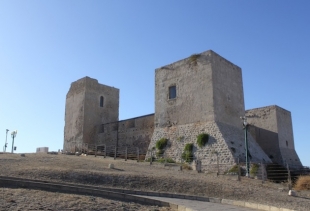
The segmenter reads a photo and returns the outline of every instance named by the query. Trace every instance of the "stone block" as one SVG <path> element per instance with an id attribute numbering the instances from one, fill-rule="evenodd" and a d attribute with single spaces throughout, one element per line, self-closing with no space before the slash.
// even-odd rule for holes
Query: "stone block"
<path id="1" fill-rule="evenodd" d="M 297 193 L 293 190 L 289 190 L 288 195 L 291 196 L 297 196 Z"/>
<path id="2" fill-rule="evenodd" d="M 245 202 L 243 201 L 233 201 L 233 205 L 237 206 L 241 206 L 244 207 L 245 206 Z"/>
<path id="3" fill-rule="evenodd" d="M 223 199 L 217 198 L 211 198 L 213 197 L 209 198 L 209 202 L 216 203 L 221 203 L 221 200 Z"/>
<path id="4" fill-rule="evenodd" d="M 259 204 L 258 203 L 257 209 L 262 210 L 269 211 L 270 210 L 270 206 L 269 205 Z"/>
<path id="5" fill-rule="evenodd" d="M 281 211 L 281 208 L 273 206 L 270 206 L 270 209 L 268 210 L 273 211 Z"/>
<path id="6" fill-rule="evenodd" d="M 257 209 L 258 205 L 257 203 L 245 202 L 245 207 L 256 209 Z"/>
<path id="7" fill-rule="evenodd" d="M 221 202 L 223 204 L 228 204 L 233 205 L 234 203 L 234 201 L 232 200 L 226 199 L 222 199 Z"/>

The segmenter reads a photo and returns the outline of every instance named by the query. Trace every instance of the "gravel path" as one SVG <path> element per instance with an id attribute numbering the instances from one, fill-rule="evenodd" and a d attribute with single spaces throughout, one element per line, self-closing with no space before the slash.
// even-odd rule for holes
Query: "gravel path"
<path id="1" fill-rule="evenodd" d="M 310 204 L 310 192 L 298 192 L 298 197 L 291 197 L 287 195 L 288 190 L 285 185 L 271 183 L 267 182 L 263 184 L 258 180 L 243 178 L 240 182 L 231 180 L 225 178 L 187 170 L 179 171 L 175 168 L 171 168 L 165 167 L 161 164 L 155 164 L 151 166 L 145 162 L 138 163 L 134 161 L 114 160 L 110 158 L 106 158 L 89 156 L 85 157 L 79 156 L 36 154 L 26 154 L 25 158 L 16 154 L 0 154 L 0 162 L 1 170 L 0 175 L 26 178 L 75 183 L 88 184 L 106 187 L 114 187 L 127 189 L 174 193 L 231 199 L 264 204 L 298 210 L 309 210 Z M 107 165 L 111 163 L 114 163 L 115 169 L 109 169 Z"/>

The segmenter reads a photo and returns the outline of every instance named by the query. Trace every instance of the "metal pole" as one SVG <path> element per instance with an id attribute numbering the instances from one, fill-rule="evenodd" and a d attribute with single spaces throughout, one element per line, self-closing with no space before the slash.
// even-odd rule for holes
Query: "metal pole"
<path id="1" fill-rule="evenodd" d="M 286 163 L 286 165 L 288 173 L 288 187 L 290 191 L 292 188 L 292 184 L 290 171 L 288 163 Z"/>
<path id="2" fill-rule="evenodd" d="M 249 177 L 249 158 L 248 145 L 248 141 L 247 132 L 248 124 L 246 124 L 244 128 L 245 132 L 245 140 L 246 156 L 246 176 Z"/>
<path id="3" fill-rule="evenodd" d="M 14 138 L 15 138 L 14 134 L 12 134 L 12 148 L 11 153 L 13 153 L 14 142 Z"/>
<path id="4" fill-rule="evenodd" d="M 219 167 L 219 159 L 218 152 L 216 152 L 217 158 L 217 175 L 218 177 L 220 172 Z"/>
<path id="5" fill-rule="evenodd" d="M 261 167 L 262 179 L 262 183 L 266 182 L 265 181 L 264 169 L 265 167 L 263 161 L 261 163 Z"/>
<path id="6" fill-rule="evenodd" d="M 150 165 L 152 165 L 153 155 L 153 150 L 151 148 L 151 154 L 150 161 Z"/>
<path id="7" fill-rule="evenodd" d="M 125 161 L 127 161 L 127 156 L 128 150 L 127 152 L 127 147 L 126 145 L 125 152 Z"/>
<path id="8" fill-rule="evenodd" d="M 241 175 L 240 162 L 238 157 L 238 166 L 237 164 L 238 168 L 238 181 L 241 181 Z"/>
<path id="9" fill-rule="evenodd" d="M 139 148 L 137 146 L 137 162 L 139 162 Z"/>
<path id="10" fill-rule="evenodd" d="M 4 152 L 6 152 L 7 144 L 7 134 L 9 130 L 7 128 L 6 131 L 6 137 L 4 149 Z"/>

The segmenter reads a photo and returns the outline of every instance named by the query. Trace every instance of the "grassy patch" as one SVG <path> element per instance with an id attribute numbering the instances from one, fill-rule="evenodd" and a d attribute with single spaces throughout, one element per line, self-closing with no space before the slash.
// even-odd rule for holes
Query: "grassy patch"
<path id="1" fill-rule="evenodd" d="M 200 134 L 197 136 L 197 145 L 201 148 L 206 145 L 209 139 L 209 135 L 204 133 Z"/>
<path id="2" fill-rule="evenodd" d="M 156 142 L 156 149 L 161 150 L 162 150 L 167 146 L 168 140 L 169 139 L 164 138 L 162 138 Z"/>
<path id="3" fill-rule="evenodd" d="M 254 164 L 251 165 L 250 171 L 250 175 L 252 176 L 256 176 L 258 172 L 259 166 L 259 165 L 254 163 Z"/>
<path id="4" fill-rule="evenodd" d="M 189 57 L 189 62 L 192 64 L 196 65 L 197 63 L 198 58 L 202 55 L 199 54 L 194 54 Z"/>
<path id="5" fill-rule="evenodd" d="M 299 177 L 296 182 L 294 188 L 294 189 L 299 191 L 300 190 L 310 190 L 310 176 L 299 176 Z"/>
<path id="6" fill-rule="evenodd" d="M 184 148 L 184 150 L 182 154 L 182 159 L 189 163 L 193 161 L 193 144 L 191 143 L 187 143 Z"/>

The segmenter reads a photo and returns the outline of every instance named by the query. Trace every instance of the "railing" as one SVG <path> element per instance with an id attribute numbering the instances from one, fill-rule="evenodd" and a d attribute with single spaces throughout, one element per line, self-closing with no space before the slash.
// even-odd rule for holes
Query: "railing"
<path id="1" fill-rule="evenodd" d="M 154 163 L 159 163 L 165 166 L 175 166 L 181 170 L 185 168 L 207 173 L 216 173 L 216 175 L 237 175 L 239 180 L 241 176 L 246 176 L 246 163 L 237 161 L 233 163 L 220 163 L 218 156 L 214 156 L 215 160 L 213 163 L 207 163 L 203 160 L 201 160 L 194 156 L 182 156 L 181 152 L 176 156 L 172 156 L 165 153 L 160 154 L 154 150 L 144 151 L 137 147 L 115 146 L 116 145 L 106 146 L 105 144 L 99 145 L 94 145 L 83 144 L 79 145 L 72 146 L 73 151 L 97 156 L 110 157 L 117 159 L 144 161 L 149 162 L 151 166 Z M 283 166 L 271 163 L 267 163 L 257 160 L 251 160 L 249 163 L 249 173 L 248 177 L 254 178 L 262 181 L 283 182 L 288 183 L 289 188 L 291 188 L 293 182 L 299 175 L 310 175 L 310 167 L 290 166 Z M 149 159 L 145 159 L 147 153 Z"/>

